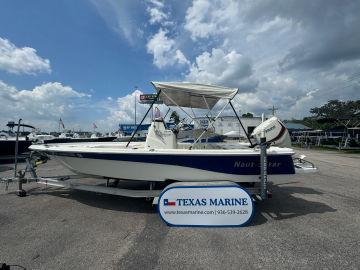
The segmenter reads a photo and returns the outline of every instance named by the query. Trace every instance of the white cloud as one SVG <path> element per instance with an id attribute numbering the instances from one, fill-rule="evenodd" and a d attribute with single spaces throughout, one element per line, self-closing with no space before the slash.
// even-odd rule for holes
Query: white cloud
<path id="1" fill-rule="evenodd" d="M 53 82 L 45 83 L 30 90 L 19 90 L 12 86 L 0 80 L 0 104 L 2 104 L 2 112 L 0 118 L 1 123 L 4 124 L 8 121 L 20 118 L 24 119 L 25 122 L 31 122 L 38 127 L 53 129 L 54 125 L 56 128 L 56 121 L 61 117 L 70 121 L 75 118 L 78 111 L 86 107 L 84 103 L 86 104 L 90 96 L 84 93 L 76 91 L 69 86 L 65 86 L 58 82 Z"/>
<path id="2" fill-rule="evenodd" d="M 317 99 L 315 95 L 314 94 L 318 91 L 311 90 L 310 91 L 299 97 L 295 100 L 293 105 L 289 107 L 281 108 L 282 110 L 281 115 L 285 118 L 290 119 L 292 118 L 297 119 L 301 119 L 303 116 L 308 114 L 311 108 L 318 106 L 320 100 L 322 100 L 324 105 L 324 103 L 328 100 L 324 99 Z M 288 109 L 285 108 L 290 108 Z"/>
<path id="3" fill-rule="evenodd" d="M 360 68 L 359 31 L 359 5 L 354 1 L 348 1 L 343 5 L 321 0 L 309 5 L 301 1 L 289 1 L 285 4 L 280 1 L 234 0 L 195 0 L 191 2 L 169 2 L 154 0 L 139 1 L 91 0 L 110 28 L 118 33 L 133 45 L 145 46 L 148 53 L 152 55 L 154 66 L 164 69 L 164 78 L 239 87 L 241 92 L 237 98 L 243 111 L 261 112 L 274 105 L 280 108 L 279 113 L 285 117 L 300 117 L 308 114 L 310 107 L 321 105 L 331 98 L 352 99 L 359 98 L 359 83 L 349 80 L 349 76 Z M 133 93 L 114 100 L 109 98 L 103 102 L 113 106 L 104 122 L 116 125 L 120 122 L 133 122 Z M 50 72 L 50 63 L 47 68 L 12 71 L 7 68 L 9 72 L 27 73 Z M 18 50 L 37 57 L 45 63 L 49 60 L 40 58 L 32 48 L 18 48 L 11 44 Z M 174 79 L 173 68 L 180 67 L 184 68 L 185 72 Z M 11 86 L 7 86 L 8 91 L 1 93 L 10 100 L 16 99 L 16 95 L 10 94 Z M 146 106 L 138 105 L 139 115 L 145 112 Z M 323 16 L 316 16 L 319 9 L 324 9 Z M 86 97 L 72 97 L 76 100 L 82 100 Z M 77 107 L 76 102 L 68 107 Z M 56 110 L 63 108 L 62 102 Z M 344 88 L 349 82 L 352 86 Z M 310 89 L 319 89 L 316 93 Z M 14 63 L 11 67 L 18 68 Z"/>
<path id="4" fill-rule="evenodd" d="M 169 19 L 171 16 L 170 12 L 168 9 L 168 5 L 165 5 L 165 2 L 154 0 L 151 0 L 147 1 L 147 6 L 146 10 L 150 18 L 149 19 L 149 23 L 152 25 L 158 24 L 163 27 L 167 27 L 176 25 L 175 24 L 175 23 Z"/>
<path id="5" fill-rule="evenodd" d="M 144 8 L 142 1 L 128 1 L 106 0 L 91 0 L 91 2 L 96 8 L 100 15 L 107 24 L 110 29 L 117 33 L 126 40 L 132 45 L 136 45 L 136 43 L 142 36 L 141 21 L 139 21 L 137 12 Z"/>
<path id="6" fill-rule="evenodd" d="M 182 50 L 181 52 L 178 48 L 175 52 L 175 54 L 174 59 L 180 64 L 187 65 L 191 64 L 190 63 L 182 52 Z"/>
<path id="7" fill-rule="evenodd" d="M 237 87 L 242 88 L 239 90 L 249 90 L 249 87 L 252 88 L 256 87 L 257 81 L 251 78 L 252 72 L 252 68 L 250 60 L 234 50 L 227 53 L 221 49 L 217 48 L 213 48 L 211 53 L 205 52 L 196 57 L 196 61 L 192 65 L 189 72 L 186 76 L 186 80 L 201 83 L 220 84 L 220 85 Z"/>
<path id="8" fill-rule="evenodd" d="M 350 87 L 344 88 L 342 81 L 344 80 L 343 75 L 335 76 L 331 73 L 323 73 L 313 74 L 313 77 L 306 76 L 309 81 L 314 82 L 309 85 L 303 78 L 295 75 L 285 75 L 281 74 L 273 74 L 266 76 L 259 77 L 259 84 L 256 91 L 248 93 L 241 93 L 235 99 L 240 106 L 241 112 L 248 111 L 258 114 L 264 113 L 271 114 L 269 109 L 273 104 L 279 109 L 277 113 L 281 118 L 288 119 L 294 118 L 299 119 L 309 114 L 311 108 L 325 104 L 329 99 L 339 99 L 343 100 L 356 99 L 360 98 L 358 90 L 360 83 L 353 82 Z"/>
<path id="9" fill-rule="evenodd" d="M 123 97 L 116 98 L 116 102 L 113 102 L 111 107 L 108 108 L 109 112 L 109 115 L 104 122 L 109 126 L 116 127 L 120 123 L 134 123 L 135 113 L 135 100 L 139 100 L 139 95 L 143 93 L 139 90 L 135 90 L 134 92 Z M 145 109 L 145 105 L 137 104 L 137 110 L 139 114 L 144 113 Z"/>
<path id="10" fill-rule="evenodd" d="M 206 0 L 194 0 L 191 7 L 189 7 L 186 13 L 185 23 L 184 28 L 189 31 L 193 40 L 200 38 L 207 38 L 211 36 L 214 36 L 234 30 L 234 28 L 237 24 L 234 22 L 239 22 L 238 17 L 237 19 L 240 2 L 231 0 L 215 1 L 211 2 Z M 233 26 L 232 28 L 229 26 Z"/>
<path id="11" fill-rule="evenodd" d="M 281 78 L 271 79 L 263 78 L 260 81 L 256 91 L 240 93 L 234 98 L 233 102 L 236 110 L 241 112 L 241 114 L 248 112 L 254 113 L 256 115 L 261 115 L 263 112 L 266 116 L 271 114 L 270 108 L 274 105 L 278 108 L 277 115 L 284 117 L 288 117 L 293 114 L 296 110 L 294 106 L 298 99 L 302 99 L 307 94 L 300 91 L 296 91 L 296 82 L 291 78 L 287 78 L 283 80 Z M 304 114 L 304 111 L 300 112 Z"/>
<path id="12" fill-rule="evenodd" d="M 150 16 L 150 21 L 149 19 L 150 24 L 153 24 L 161 22 L 167 19 L 168 17 L 168 15 L 161 10 L 155 7 L 151 8 L 148 7 L 147 10 Z"/>
<path id="13" fill-rule="evenodd" d="M 276 16 L 274 19 L 267 21 L 259 23 L 258 25 L 254 25 L 254 26 L 249 32 L 246 38 L 247 42 L 256 41 L 256 38 L 260 38 L 262 36 L 260 35 L 268 34 L 270 31 L 273 35 L 275 31 L 277 36 L 281 35 L 286 34 L 294 27 L 294 24 L 292 20 L 283 18 Z"/>
<path id="14" fill-rule="evenodd" d="M 242 111 L 252 111 L 256 113 L 267 112 L 272 105 L 279 107 L 279 115 L 285 118 L 302 117 L 309 114 L 310 108 L 324 104 L 330 99 L 338 99 L 347 100 L 360 98 L 360 87 L 359 80 L 349 79 L 359 67 L 359 34 L 359 18 L 358 14 L 360 6 L 354 1 L 349 1 L 340 6 L 334 2 L 320 1 L 311 6 L 298 1 L 289 1 L 285 4 L 275 0 L 263 1 L 250 0 L 238 1 L 225 0 L 221 1 L 194 0 L 187 9 L 184 25 L 184 29 L 193 41 L 189 46 L 195 46 L 196 55 L 190 67 L 185 76 L 185 80 L 207 83 L 236 86 L 245 91 L 236 98 L 241 105 Z M 324 9 L 324 16 L 318 17 L 315 10 Z"/>
<path id="15" fill-rule="evenodd" d="M 147 2 L 149 2 L 155 6 L 159 8 L 163 8 L 164 7 L 164 3 L 162 1 L 156 0 L 150 0 Z"/>
<path id="16" fill-rule="evenodd" d="M 104 20 L 116 22 L 110 25 L 118 31 L 131 38 L 136 35 L 140 23 L 144 27 L 143 36 L 147 40 L 146 47 L 147 52 L 153 55 L 153 62 L 155 66 L 164 70 L 164 77 L 174 80 L 183 80 L 239 87 L 243 93 L 239 96 L 243 106 L 254 111 L 265 110 L 273 104 L 280 108 L 279 113 L 287 117 L 299 117 L 309 113 L 309 106 L 321 105 L 331 98 L 352 99 L 359 98 L 359 86 L 355 80 L 348 81 L 350 75 L 358 70 L 360 61 L 359 33 L 359 6 L 356 1 L 347 1 L 342 6 L 333 1 L 319 0 L 311 6 L 301 1 L 290 0 L 285 3 L 274 0 L 263 1 L 253 0 L 194 0 L 189 3 L 185 1 L 172 2 L 155 0 L 141 1 L 143 14 L 148 21 L 134 20 L 134 12 L 137 1 L 91 0 L 102 6 Z M 177 77 L 173 77 L 174 68 L 182 66 L 184 72 Z M 161 27 L 151 34 L 146 30 Z M 323 10 L 323 16 L 318 16 L 318 10 Z M 310 89 L 320 89 L 311 93 Z"/>
<path id="17" fill-rule="evenodd" d="M 7 39 L 0 38 L 0 69 L 4 70 L 10 73 L 19 74 L 32 74 L 32 75 L 43 72 L 47 73 L 51 73 L 50 62 L 48 59 L 44 59 L 37 55 L 37 52 L 34 48 L 28 47 L 19 48 L 17 47 Z"/>
<path id="18" fill-rule="evenodd" d="M 174 39 L 167 37 L 168 31 L 160 28 L 158 32 L 154 35 L 150 39 L 147 44 L 147 52 L 153 55 L 153 62 L 158 68 L 162 68 L 166 66 L 171 66 L 177 64 L 184 65 L 190 63 L 185 56 L 180 50 L 176 48 L 176 44 Z"/>
<path id="19" fill-rule="evenodd" d="M 162 23 L 166 21 L 167 20 L 169 16 L 168 14 L 164 12 L 164 8 L 165 6 L 163 2 L 158 1 L 154 0 L 150 0 L 149 2 L 148 0 L 149 6 L 147 7 L 147 11 L 150 17 L 150 21 L 149 19 L 150 24 Z"/>
<path id="20" fill-rule="evenodd" d="M 104 104 L 104 108 L 108 111 L 108 116 L 103 119 L 98 121 L 101 126 L 105 127 L 109 130 L 114 130 L 118 129 L 119 124 L 135 124 L 135 99 L 136 101 L 136 114 L 137 124 L 139 124 L 149 108 L 150 104 L 140 104 L 139 101 L 140 96 L 143 92 L 139 90 L 135 90 L 135 91 L 124 96 L 119 97 L 115 100 L 109 101 L 111 103 Z M 158 104 L 153 107 L 158 107 L 161 112 L 161 115 L 164 117 L 168 109 L 165 105 Z M 143 123 L 150 123 L 151 117 L 151 113 L 150 111 Z M 170 115 L 168 113 L 167 120 Z"/>
<path id="21" fill-rule="evenodd" d="M 261 99 L 257 93 L 240 93 L 235 97 L 234 101 L 234 105 L 235 109 L 241 112 L 241 114 L 249 112 L 256 114 L 254 115 L 259 115 L 264 112 L 266 113 L 267 109 L 270 105 L 269 101 L 267 100 L 261 100 Z"/>

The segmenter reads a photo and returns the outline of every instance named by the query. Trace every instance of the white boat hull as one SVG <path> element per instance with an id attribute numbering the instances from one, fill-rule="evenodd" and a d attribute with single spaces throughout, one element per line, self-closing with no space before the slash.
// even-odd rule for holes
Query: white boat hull
<path id="1" fill-rule="evenodd" d="M 225 180 L 239 182 L 259 182 L 259 175 L 238 175 L 221 173 L 198 169 L 180 166 L 138 162 L 118 161 L 104 160 L 58 156 L 55 158 L 71 170 L 77 173 L 99 176 L 106 178 L 123 179 L 145 181 L 164 181 L 168 180 L 187 181 L 212 181 Z"/>
<path id="2" fill-rule="evenodd" d="M 83 144 L 32 145 L 31 150 L 43 152 L 53 156 L 71 170 L 77 173 L 82 174 L 92 175 L 105 178 L 147 181 L 164 181 L 168 180 L 185 181 L 216 181 L 223 180 L 239 182 L 259 182 L 260 168 L 260 158 L 258 149 L 234 149 L 224 150 L 214 149 L 210 150 L 168 149 L 144 149 L 143 143 L 133 144 L 131 148 L 126 148 L 124 143 L 81 143 Z M 291 149 L 281 149 L 274 147 L 268 150 L 268 174 L 271 175 L 283 176 L 295 173 L 292 157 L 294 153 Z"/>

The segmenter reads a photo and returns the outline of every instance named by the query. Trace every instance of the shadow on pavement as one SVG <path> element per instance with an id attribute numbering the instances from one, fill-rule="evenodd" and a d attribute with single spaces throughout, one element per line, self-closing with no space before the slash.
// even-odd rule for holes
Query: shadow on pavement
<path id="1" fill-rule="evenodd" d="M 83 204 L 104 209 L 125 212 L 148 213 L 156 213 L 156 207 L 152 206 L 152 200 L 149 201 L 144 198 L 134 198 L 124 197 L 106 194 L 76 190 L 71 190 L 59 188 L 48 188 L 36 187 L 28 190 L 28 194 L 31 196 L 47 195 L 59 197 L 68 199 L 75 200 Z"/>
<path id="2" fill-rule="evenodd" d="M 311 188 L 295 186 L 298 182 L 291 182 L 287 183 L 275 185 L 269 182 L 269 188 L 273 194 L 273 198 L 260 202 L 255 205 L 255 216 L 249 226 L 261 225 L 271 220 L 280 220 L 289 219 L 310 214 L 319 214 L 329 212 L 335 212 L 335 209 L 323 203 L 304 199 L 308 195 L 321 195 L 322 193 Z M 49 195 L 78 201 L 83 204 L 104 209 L 126 212 L 147 213 L 157 213 L 156 206 L 152 206 L 152 200 L 147 200 L 144 198 L 131 198 L 91 192 L 58 188 L 50 188 L 36 187 L 28 190 L 29 196 Z M 135 189 L 145 188 L 144 183 L 129 183 Z"/>
<path id="3" fill-rule="evenodd" d="M 299 197 L 305 197 L 302 195 L 321 195 L 323 193 L 307 187 L 287 186 L 283 184 L 277 185 L 270 184 L 270 190 L 272 191 L 273 197 L 263 202 L 257 203 L 255 207 L 256 211 L 254 218 L 250 226 L 259 225 L 265 223 L 269 220 L 280 220 L 289 219 L 310 214 L 319 214 L 329 212 L 335 212 L 335 209 L 323 203 L 308 200 Z M 294 182 L 285 184 L 294 184 Z M 299 196 L 294 195 L 299 193 Z"/>
<path id="4" fill-rule="evenodd" d="M 6 171 L 13 170 L 13 166 L 9 165 L 0 165 L 0 172 L 5 172 Z"/>

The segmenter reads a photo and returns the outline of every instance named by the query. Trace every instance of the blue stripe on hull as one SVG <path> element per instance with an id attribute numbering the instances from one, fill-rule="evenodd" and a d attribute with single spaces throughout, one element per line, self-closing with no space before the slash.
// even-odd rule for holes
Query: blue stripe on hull
<path id="1" fill-rule="evenodd" d="M 180 166 L 222 173 L 240 175 L 260 175 L 260 157 L 255 155 L 243 156 L 245 155 L 233 156 L 221 156 L 189 155 L 176 155 L 158 154 L 154 155 L 142 154 L 129 154 L 85 153 L 52 152 L 48 153 L 50 154 L 60 156 L 65 156 L 81 158 L 98 159 L 105 160 L 122 161 L 159 164 Z M 294 174 L 295 172 L 292 157 L 291 155 L 268 155 L 268 174 Z"/>

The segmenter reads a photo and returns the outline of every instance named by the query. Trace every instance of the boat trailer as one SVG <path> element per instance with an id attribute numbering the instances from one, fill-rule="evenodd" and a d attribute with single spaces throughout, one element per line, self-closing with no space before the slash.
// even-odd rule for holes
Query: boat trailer
<path id="1" fill-rule="evenodd" d="M 88 175 L 69 175 L 49 177 L 42 177 L 38 175 L 36 170 L 38 166 L 47 162 L 49 157 L 40 156 L 32 154 L 30 157 L 26 158 L 26 164 L 24 169 L 17 171 L 16 176 L 5 178 L 0 178 L 0 183 L 5 184 L 5 190 L 8 191 L 10 184 L 16 184 L 18 185 L 16 193 L 19 197 L 24 197 L 27 195 L 27 191 L 23 187 L 24 184 L 29 183 L 37 183 L 45 186 L 62 188 L 66 189 L 79 190 L 113 195 L 136 198 L 145 198 L 148 200 L 152 200 L 152 204 L 157 205 L 159 196 L 167 185 L 161 185 L 161 188 L 156 187 L 157 182 L 148 182 L 145 189 L 134 189 L 117 187 L 121 180 L 117 179 L 108 179 L 107 177 L 105 185 L 85 184 L 76 182 L 76 180 L 87 178 L 94 178 L 99 179 L 99 177 Z M 267 190 L 267 183 L 259 184 L 261 183 L 256 183 L 255 185 L 245 186 L 246 190 L 253 196 L 254 201 L 260 201 L 271 197 L 271 192 Z M 266 191 L 261 193 L 261 187 L 266 188 Z M 170 180 L 168 184 L 173 183 Z M 268 180 L 264 176 L 264 180 Z M 205 184 L 210 182 L 202 182 Z"/>

